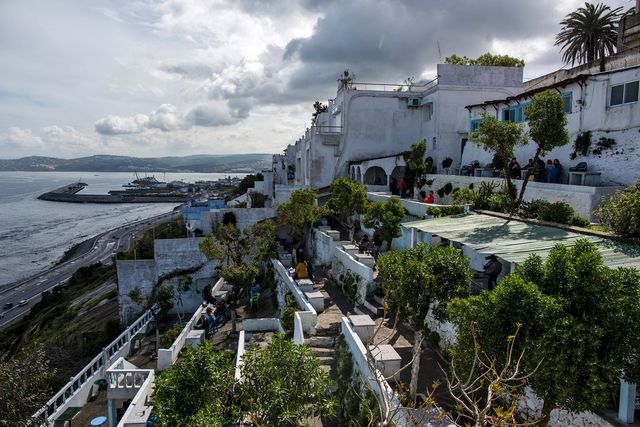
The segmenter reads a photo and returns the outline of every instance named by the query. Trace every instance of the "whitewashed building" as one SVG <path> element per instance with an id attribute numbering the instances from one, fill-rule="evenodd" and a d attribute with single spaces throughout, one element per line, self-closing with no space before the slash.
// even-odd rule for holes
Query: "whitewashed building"
<path id="1" fill-rule="evenodd" d="M 557 90 L 563 96 L 568 122 L 567 130 L 570 136 L 570 143 L 554 150 L 544 158 L 549 159 L 559 159 L 564 166 L 565 172 L 562 182 L 569 184 L 567 172 L 569 167 L 581 162 L 586 162 L 589 171 L 600 172 L 602 184 L 614 184 L 630 185 L 638 178 L 640 165 L 640 111 L 639 96 L 640 64 L 628 67 L 608 70 L 603 72 L 591 72 L 587 69 L 582 73 L 567 76 L 563 69 L 560 73 L 567 78 L 559 80 L 550 75 L 545 76 L 527 85 L 529 89 L 516 95 L 466 106 L 469 111 L 468 131 L 473 131 L 481 120 L 481 113 L 486 112 L 499 119 L 526 124 L 525 109 L 535 94 L 547 89 Z M 491 162 L 492 154 L 472 144 L 468 144 L 462 153 L 461 163 L 466 164 L 476 159 L 483 165 Z M 526 165 L 528 159 L 533 157 L 536 147 L 535 143 L 531 143 L 517 149 L 516 156 L 522 166 Z M 575 142 L 577 137 L 586 132 L 590 132 L 590 143 L 586 152 L 576 151 Z"/>
<path id="2" fill-rule="evenodd" d="M 409 149 L 410 145 L 423 139 L 428 140 L 428 149 L 436 161 L 450 156 L 457 160 L 466 142 L 468 130 L 468 112 L 463 108 L 468 104 L 495 98 L 510 96 L 522 91 L 522 68 L 500 67 L 485 67 L 439 64 L 437 68 L 438 78 L 423 85 L 409 85 L 362 83 L 341 79 L 336 98 L 328 101 L 328 112 L 319 113 L 313 124 L 295 144 L 287 149 L 287 158 L 293 157 L 295 173 L 294 184 L 320 188 L 328 186 L 334 178 L 350 175 L 350 165 L 372 159 L 394 156 Z M 386 186 L 393 169 L 360 170 L 362 182 Z M 282 163 L 284 155 L 273 161 Z"/>

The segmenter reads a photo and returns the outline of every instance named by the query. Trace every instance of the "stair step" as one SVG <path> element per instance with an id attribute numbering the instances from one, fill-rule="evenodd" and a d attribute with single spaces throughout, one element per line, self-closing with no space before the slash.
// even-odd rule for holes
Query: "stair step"
<path id="1" fill-rule="evenodd" d="M 364 306 L 372 313 L 377 317 L 382 316 L 384 313 L 384 307 L 372 299 L 368 299 L 364 301 Z"/>
<path id="2" fill-rule="evenodd" d="M 335 352 L 333 349 L 321 348 L 312 348 L 317 358 L 333 358 Z"/>
<path id="3" fill-rule="evenodd" d="M 309 338 L 304 342 L 311 347 L 318 348 L 331 348 L 331 349 L 335 347 L 335 338 L 330 336 L 317 336 L 317 335 Z"/>
<path id="4" fill-rule="evenodd" d="M 333 364 L 334 357 L 330 356 L 318 356 L 319 362 L 320 360 L 321 365 L 325 365 L 330 366 Z"/>
<path id="5" fill-rule="evenodd" d="M 330 374 L 332 370 L 332 367 L 327 365 L 321 365 L 320 367 L 328 374 Z"/>

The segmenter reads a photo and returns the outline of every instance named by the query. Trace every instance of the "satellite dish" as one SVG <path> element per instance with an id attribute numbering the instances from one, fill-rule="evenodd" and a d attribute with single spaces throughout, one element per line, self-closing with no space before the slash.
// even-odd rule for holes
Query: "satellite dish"
<path id="1" fill-rule="evenodd" d="M 193 231 L 195 227 L 194 226 L 191 222 L 188 222 L 186 225 L 187 230 L 191 232 Z"/>

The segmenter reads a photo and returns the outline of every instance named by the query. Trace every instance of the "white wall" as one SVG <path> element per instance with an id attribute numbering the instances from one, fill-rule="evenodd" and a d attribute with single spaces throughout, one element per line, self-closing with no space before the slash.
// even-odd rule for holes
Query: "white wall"
<path id="1" fill-rule="evenodd" d="M 565 169 L 565 178 L 569 167 L 582 161 L 587 162 L 590 170 L 602 172 L 602 184 L 616 184 L 631 185 L 637 179 L 640 166 L 640 151 L 638 143 L 640 139 L 640 102 L 609 107 L 610 86 L 640 79 L 640 67 L 608 73 L 598 74 L 589 78 L 583 88 L 576 82 L 559 89 L 563 92 L 572 92 L 572 112 L 567 115 L 568 122 L 567 127 L 571 140 L 567 145 L 558 148 L 545 155 L 545 159 L 559 159 Z M 570 159 L 576 137 L 583 131 L 592 131 L 591 149 L 595 148 L 600 137 L 613 138 L 617 145 L 612 149 L 604 151 L 601 155 L 578 156 L 574 161 Z M 462 163 L 467 164 L 477 159 L 483 165 L 490 162 L 493 155 L 476 146 L 469 140 L 463 155 Z M 517 148 L 516 156 L 522 167 L 526 164 L 528 159 L 533 157 L 536 148 L 535 143 L 531 142 L 525 146 Z M 501 104 L 497 113 L 493 107 L 487 107 L 486 111 L 501 119 L 502 109 L 505 105 Z M 479 118 L 483 109 L 475 106 L 470 114 L 470 118 Z M 468 131 L 470 124 L 468 119 L 466 125 Z M 514 101 L 509 105 L 515 105 Z"/>

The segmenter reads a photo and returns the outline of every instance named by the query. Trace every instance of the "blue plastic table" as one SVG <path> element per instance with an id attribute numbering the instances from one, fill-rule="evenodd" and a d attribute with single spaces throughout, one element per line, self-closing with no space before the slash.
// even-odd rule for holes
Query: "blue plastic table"
<path id="1" fill-rule="evenodd" d="M 105 424 L 107 420 L 107 417 L 105 416 L 100 416 L 91 420 L 90 425 L 93 426 L 101 426 Z"/>

